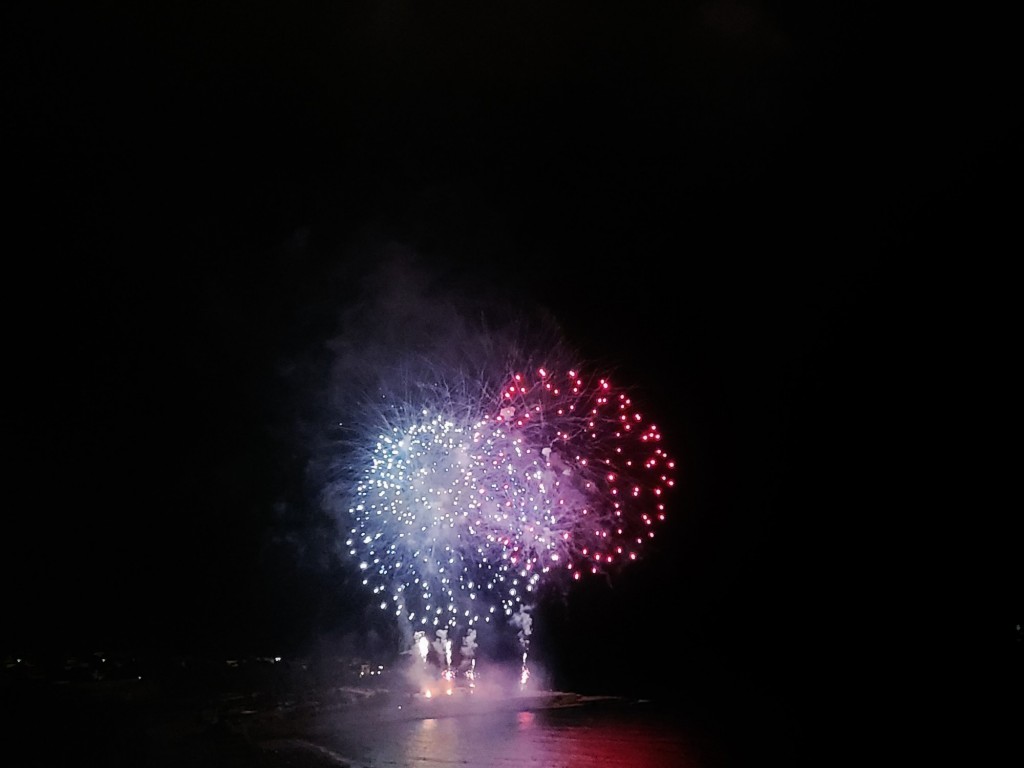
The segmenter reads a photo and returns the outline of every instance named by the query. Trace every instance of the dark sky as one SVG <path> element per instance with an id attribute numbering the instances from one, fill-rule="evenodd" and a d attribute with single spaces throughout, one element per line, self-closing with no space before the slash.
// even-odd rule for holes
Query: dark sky
<path id="1" fill-rule="evenodd" d="M 676 443 L 684 480 L 660 548 L 611 589 L 583 590 L 546 623 L 548 649 L 582 675 L 601 658 L 635 659 L 655 648 L 678 676 L 706 662 L 769 681 L 826 671 L 849 682 L 901 660 L 916 671 L 939 640 L 989 625 L 1011 643 L 1020 593 L 1004 593 L 1007 506 L 994 491 L 1011 466 L 987 432 L 1017 433 L 1009 424 L 1013 254 L 1019 247 L 1020 167 L 1009 25 L 993 15 L 893 12 L 889 5 L 711 0 L 701 3 L 236 3 L 98 3 L 88 10 L 36 3 L 4 12 L 4 355 L 4 650 L 101 645 L 269 652 L 351 632 L 364 608 L 307 485 L 313 442 L 335 419 L 324 401 L 328 341 L 364 275 L 396 251 L 412 255 L 446 297 L 474 290 L 553 312 L 582 355 L 614 361 L 646 394 Z"/>

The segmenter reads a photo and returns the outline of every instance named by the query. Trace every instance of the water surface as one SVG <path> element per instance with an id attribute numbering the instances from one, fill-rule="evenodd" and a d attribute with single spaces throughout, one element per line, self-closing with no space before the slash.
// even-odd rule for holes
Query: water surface
<path id="1" fill-rule="evenodd" d="M 316 741 L 357 766 L 429 766 L 433 768 L 476 766 L 500 768 L 711 768 L 699 753 L 697 736 L 676 714 L 640 703 L 626 704 L 621 703 L 523 711 L 506 711 L 445 717 L 348 724 L 339 721 L 335 729 L 320 729 Z"/>

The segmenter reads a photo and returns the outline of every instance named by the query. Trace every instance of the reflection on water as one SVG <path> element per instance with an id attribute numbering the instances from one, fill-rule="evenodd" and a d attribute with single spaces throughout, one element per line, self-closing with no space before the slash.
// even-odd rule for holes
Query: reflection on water
<path id="1" fill-rule="evenodd" d="M 380 723 L 356 727 L 343 725 L 331 735 L 323 734 L 331 749 L 360 766 L 478 766 L 504 768 L 702 768 L 680 724 L 669 714 L 633 707 L 579 707 L 533 711 L 509 711 L 465 716 Z"/>

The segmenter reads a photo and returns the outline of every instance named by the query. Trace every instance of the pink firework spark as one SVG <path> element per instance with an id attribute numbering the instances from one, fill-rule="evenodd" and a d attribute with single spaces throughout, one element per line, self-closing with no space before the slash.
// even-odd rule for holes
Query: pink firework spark
<path id="1" fill-rule="evenodd" d="M 503 434 L 507 442 L 494 459 L 509 469 L 502 487 L 509 495 L 505 506 L 516 510 L 516 557 L 526 568 L 560 566 L 578 578 L 581 572 L 599 573 L 637 558 L 645 542 L 654 537 L 657 524 L 665 520 L 665 493 L 674 486 L 675 462 L 662 447 L 662 435 L 656 424 L 646 421 L 625 392 L 617 391 L 608 378 L 586 376 L 574 369 L 558 376 L 540 367 L 532 376 L 516 373 L 502 390 L 498 411 L 489 418 L 496 434 Z"/>

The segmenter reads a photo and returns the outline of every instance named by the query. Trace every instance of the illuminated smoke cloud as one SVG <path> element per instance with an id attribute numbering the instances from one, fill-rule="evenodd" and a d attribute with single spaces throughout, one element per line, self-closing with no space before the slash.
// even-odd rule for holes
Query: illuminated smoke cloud
<path id="1" fill-rule="evenodd" d="M 474 658 L 477 646 L 476 639 L 476 629 L 469 629 L 463 638 L 462 644 L 460 648 L 460 656 L 463 661 L 467 661 Z"/>

